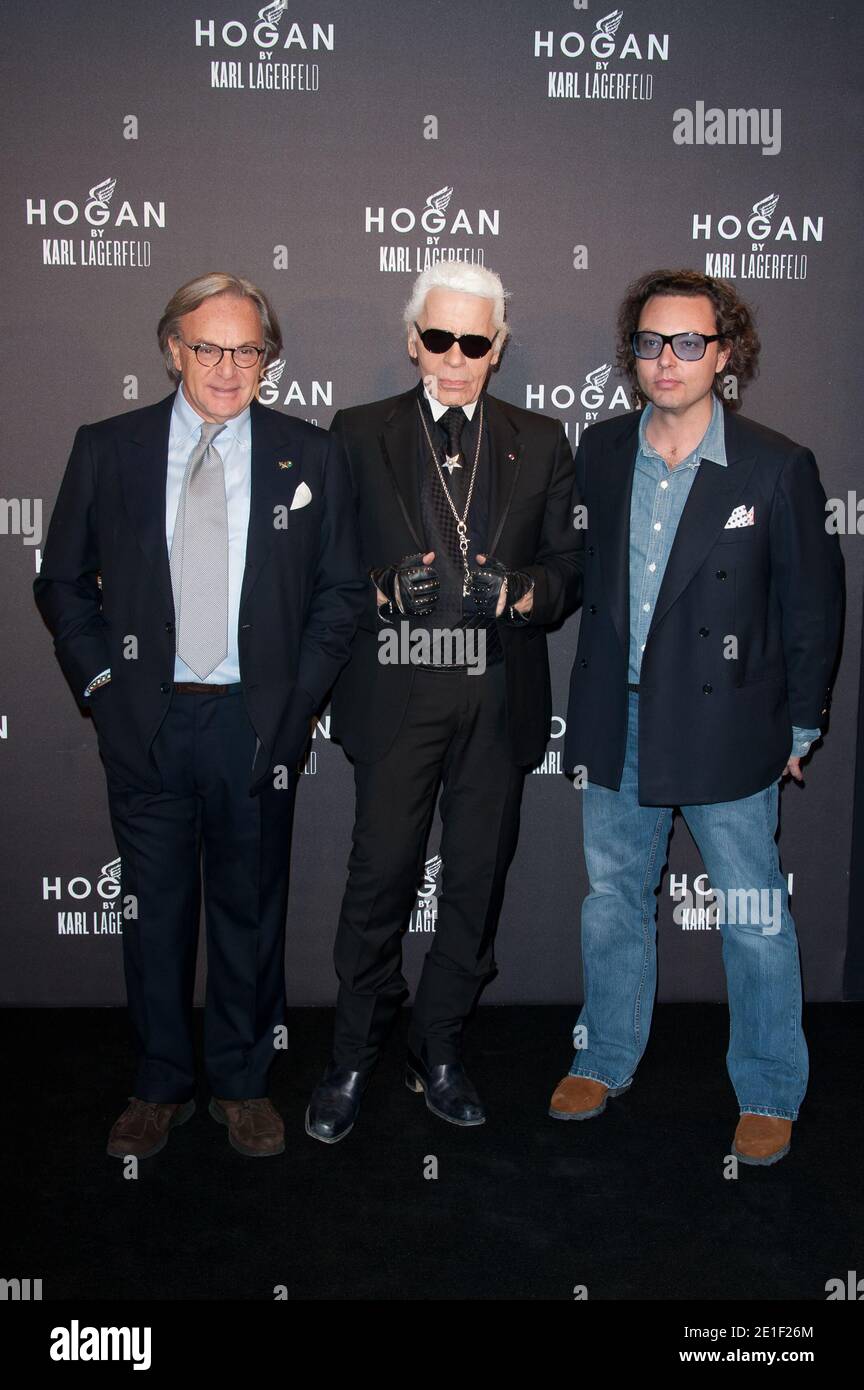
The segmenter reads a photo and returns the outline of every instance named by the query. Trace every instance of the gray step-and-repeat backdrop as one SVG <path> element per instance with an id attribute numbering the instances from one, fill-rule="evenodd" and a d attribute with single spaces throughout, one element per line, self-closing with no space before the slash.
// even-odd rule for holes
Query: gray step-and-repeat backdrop
<path id="1" fill-rule="evenodd" d="M 0 514 L 3 670 L 0 691 L 3 827 L 2 999 L 14 1003 L 115 1004 L 124 1000 L 116 859 L 93 728 L 72 701 L 31 598 L 41 545 L 76 426 L 159 399 L 169 388 L 155 344 L 155 322 L 174 287 L 204 270 L 230 269 L 256 280 L 276 303 L 286 344 L 261 393 L 264 401 L 327 426 L 337 408 L 395 393 L 413 381 L 399 322 L 412 277 L 434 257 L 472 259 L 498 270 L 511 291 L 512 339 L 491 390 L 507 399 L 561 418 L 574 445 L 586 426 L 632 406 L 613 368 L 615 307 L 627 281 L 651 267 L 689 265 L 732 279 L 757 309 L 764 366 L 743 411 L 814 449 L 846 555 L 850 596 L 845 653 L 836 685 L 829 734 L 808 766 L 805 789 L 787 785 L 782 795 L 781 854 L 791 881 L 809 999 L 839 999 L 848 926 L 847 893 L 859 656 L 861 565 L 857 534 L 860 439 L 851 419 L 860 327 L 860 101 L 854 75 L 862 38 L 857 0 L 623 0 L 468 0 L 455 7 L 436 0 L 279 0 L 259 7 L 259 0 L 70 0 L 5 8 L 3 444 Z M 575 616 L 551 640 L 556 713 L 546 760 L 526 781 L 521 838 L 502 918 L 498 954 L 501 972 L 486 1002 L 576 1000 L 580 987 L 578 914 L 586 883 L 581 856 L 581 795 L 560 772 L 567 678 L 579 628 Z M 353 777 L 323 713 L 299 791 L 286 964 L 290 1002 L 333 1002 L 331 951 L 350 841 Z M 678 819 L 660 899 L 660 999 L 723 999 L 720 933 L 711 925 L 698 855 Z M 442 879 L 435 829 L 403 947 L 412 980 L 430 943 Z"/>

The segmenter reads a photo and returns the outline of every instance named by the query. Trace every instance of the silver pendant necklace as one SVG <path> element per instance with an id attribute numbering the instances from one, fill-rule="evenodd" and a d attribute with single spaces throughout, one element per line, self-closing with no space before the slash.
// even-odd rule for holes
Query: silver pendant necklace
<path id="1" fill-rule="evenodd" d="M 467 493 L 465 509 L 461 518 L 453 501 L 432 441 L 419 400 L 417 406 L 423 428 L 445 497 L 455 520 L 464 573 L 463 582 L 463 597 L 470 593 L 470 570 L 468 564 L 468 533 L 467 522 L 479 460 L 482 437 L 484 403 L 481 401 L 478 422 L 477 445 Z M 450 471 L 452 477 L 452 466 L 462 467 L 448 456 L 446 465 L 451 465 Z"/>

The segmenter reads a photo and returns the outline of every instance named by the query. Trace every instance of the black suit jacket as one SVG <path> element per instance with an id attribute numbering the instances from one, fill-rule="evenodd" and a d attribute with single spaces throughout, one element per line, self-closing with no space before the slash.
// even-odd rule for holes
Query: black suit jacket
<path id="1" fill-rule="evenodd" d="M 485 395 L 490 447 L 489 523 L 485 551 L 513 568 L 527 571 L 535 581 L 533 609 L 529 623 L 499 620 L 505 665 L 509 741 L 513 759 L 522 766 L 534 763 L 544 754 L 551 722 L 551 696 L 545 627 L 560 621 L 577 606 L 581 582 L 582 538 L 572 527 L 570 511 L 573 474 L 572 454 L 561 423 Z M 361 558 L 364 570 L 397 563 L 407 554 L 427 551 L 421 515 L 421 479 L 416 451 L 418 387 L 395 397 L 337 413 L 331 428 L 347 454 L 359 524 Z M 353 759 L 363 762 L 378 761 L 392 745 L 404 715 L 417 669 L 412 665 L 382 665 L 378 659 L 379 621 L 374 586 L 370 581 L 350 659 L 334 688 L 331 731 Z"/>
<path id="2" fill-rule="evenodd" d="M 726 469 L 706 461 L 699 468 L 679 523 L 648 634 L 639 681 L 639 799 L 646 805 L 675 805 L 717 802 L 749 796 L 779 778 L 790 754 L 792 725 L 817 728 L 823 722 L 842 627 L 843 563 L 837 537 L 826 532 L 825 496 L 812 453 L 780 434 L 727 412 L 725 422 Z M 631 492 L 638 441 L 639 411 L 600 423 L 584 433 L 577 454 L 576 502 L 587 506 L 586 569 L 579 645 L 571 677 L 564 767 L 587 767 L 587 780 L 616 790 L 620 784 L 626 743 L 629 647 L 629 533 Z M 734 507 L 754 507 L 754 525 L 724 529 Z"/>
<path id="3" fill-rule="evenodd" d="M 77 701 L 85 706 L 84 689 L 101 670 L 111 667 L 111 684 L 94 694 L 92 707 L 103 758 L 124 781 L 158 790 L 161 782 L 149 750 L 171 700 L 175 652 L 175 618 L 165 528 L 165 497 L 172 394 L 159 403 L 79 429 L 59 493 L 34 589 L 38 606 L 55 640 L 55 651 Z M 238 621 L 239 656 L 244 699 L 260 743 L 250 777 L 251 790 L 258 790 L 277 764 L 292 769 L 303 752 L 311 718 L 345 661 L 368 582 L 359 569 L 356 528 L 344 459 L 338 441 L 318 428 L 253 402 L 251 406 L 251 495 L 245 570 Z M 310 489 L 311 502 L 291 510 L 292 498 L 301 482 Z"/>

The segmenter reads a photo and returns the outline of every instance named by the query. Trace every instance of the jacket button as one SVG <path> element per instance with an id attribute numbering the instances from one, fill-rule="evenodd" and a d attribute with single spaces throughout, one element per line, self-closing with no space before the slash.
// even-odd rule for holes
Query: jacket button
<path id="1" fill-rule="evenodd" d="M 702 686 L 703 693 L 707 695 L 713 693 L 713 686 L 707 683 Z"/>
<path id="2" fill-rule="evenodd" d="M 589 608 L 589 612 L 593 615 L 597 613 L 597 607 L 595 604 L 591 604 Z"/>
<path id="3" fill-rule="evenodd" d="M 160 688 L 162 694 L 170 694 L 172 690 L 172 684 L 169 682 L 162 682 Z"/>
<path id="4" fill-rule="evenodd" d="M 594 546 L 590 544 L 587 548 L 587 552 L 589 556 L 594 556 Z"/>
<path id="5" fill-rule="evenodd" d="M 174 625 L 171 621 L 166 621 L 165 625 L 165 629 L 166 633 L 170 634 L 174 632 Z"/>
<path id="6" fill-rule="evenodd" d="M 589 663 L 587 659 L 583 658 L 580 661 L 580 666 L 584 669 L 588 667 Z"/>
<path id="7" fill-rule="evenodd" d="M 727 572 L 724 570 L 717 570 L 715 577 L 719 580 L 725 580 L 727 577 Z"/>
<path id="8" fill-rule="evenodd" d="M 708 637 L 710 630 L 703 626 L 698 630 L 700 637 Z"/>

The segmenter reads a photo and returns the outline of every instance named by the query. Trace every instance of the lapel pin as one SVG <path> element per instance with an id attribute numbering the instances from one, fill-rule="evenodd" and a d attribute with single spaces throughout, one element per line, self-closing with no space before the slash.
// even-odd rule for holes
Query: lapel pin
<path id="1" fill-rule="evenodd" d="M 278 461 L 278 467 L 281 469 L 286 470 L 290 469 L 293 465 L 293 461 L 289 459 L 290 460 L 282 460 Z"/>

